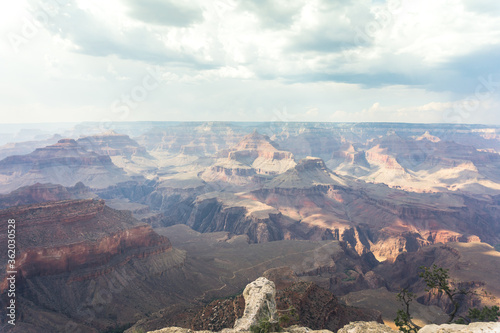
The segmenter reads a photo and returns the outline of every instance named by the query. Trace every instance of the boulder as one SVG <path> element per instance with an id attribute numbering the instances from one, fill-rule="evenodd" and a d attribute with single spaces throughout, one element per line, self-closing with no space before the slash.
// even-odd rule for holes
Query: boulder
<path id="1" fill-rule="evenodd" d="M 270 281 L 267 278 L 261 277 L 246 286 L 243 293 L 243 296 L 245 300 L 245 309 L 242 318 L 237 319 L 234 326 L 234 331 L 249 331 L 251 326 L 258 325 L 260 320 L 265 319 L 269 319 L 270 322 L 277 322 L 278 319 L 275 300 L 276 290 L 274 282 Z"/>

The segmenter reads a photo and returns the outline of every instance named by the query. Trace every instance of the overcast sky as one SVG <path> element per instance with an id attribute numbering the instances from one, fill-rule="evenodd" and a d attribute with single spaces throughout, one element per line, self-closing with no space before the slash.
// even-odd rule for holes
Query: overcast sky
<path id="1" fill-rule="evenodd" d="M 46 122 L 168 120 L 287 121 L 355 121 L 431 122 L 500 124 L 500 0 L 362 0 L 358 1 L 336 0 L 84 0 L 18 1 L 4 3 L 0 16 L 0 123 Z"/>

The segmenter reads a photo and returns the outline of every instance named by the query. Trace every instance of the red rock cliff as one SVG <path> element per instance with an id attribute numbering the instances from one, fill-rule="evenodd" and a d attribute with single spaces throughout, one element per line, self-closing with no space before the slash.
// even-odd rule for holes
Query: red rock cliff
<path id="1" fill-rule="evenodd" d="M 7 219 L 16 219 L 16 268 L 21 279 L 28 279 L 34 276 L 45 276 L 78 271 L 74 279 L 85 279 L 104 274 L 109 271 L 134 257 L 142 257 L 168 251 L 172 248 L 168 239 L 155 233 L 149 225 L 142 224 L 133 218 L 130 212 L 114 210 L 106 206 L 103 200 L 88 200 L 70 200 L 15 207 L 0 211 L 0 219 L 2 228 L 6 228 Z M 7 285 L 3 271 L 0 285 L 2 292 Z M 6 253 L 2 253 L 0 259 L 1 264 L 4 268 L 7 260 Z M 6 234 L 1 234 L 0 243 L 6 244 Z"/>

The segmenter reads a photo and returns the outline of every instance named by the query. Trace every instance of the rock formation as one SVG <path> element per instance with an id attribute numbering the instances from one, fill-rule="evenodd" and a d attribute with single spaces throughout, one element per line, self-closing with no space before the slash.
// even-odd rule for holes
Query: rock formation
<path id="1" fill-rule="evenodd" d="M 457 243 L 453 243 L 431 245 L 412 253 L 403 253 L 398 256 L 394 263 L 384 263 L 373 270 L 386 281 L 389 289 L 395 292 L 399 292 L 401 286 L 405 286 L 417 295 L 418 302 L 427 305 L 436 305 L 449 314 L 453 308 L 447 296 L 426 292 L 423 280 L 418 278 L 421 266 L 430 267 L 434 264 L 444 268 L 449 269 L 450 281 L 453 287 L 467 290 L 476 293 L 462 298 L 457 315 L 466 315 L 468 308 L 474 307 L 491 306 L 495 305 L 500 306 L 500 299 L 491 299 L 485 292 L 497 296 L 499 291 L 498 278 L 500 271 L 500 252 L 494 250 L 492 246 L 482 243 Z"/>
<path id="2" fill-rule="evenodd" d="M 449 324 L 437 325 L 428 325 L 419 330 L 419 333 L 473 333 L 496 332 L 500 332 L 500 323 L 486 322 L 482 322 L 480 323 L 472 323 L 468 325 Z"/>
<path id="3" fill-rule="evenodd" d="M 116 156 L 121 155 L 129 158 L 133 156 L 141 156 L 151 158 L 151 157 L 143 146 L 139 145 L 136 141 L 132 139 L 127 135 L 115 133 L 113 130 L 102 134 L 84 137 L 77 140 L 77 143 L 88 151 L 92 151 L 101 155 Z"/>
<path id="4" fill-rule="evenodd" d="M 500 323 L 495 323 L 490 322 L 486 323 L 474 323 L 467 325 L 450 324 L 438 325 L 428 325 L 417 331 L 421 333 L 491 333 L 500 332 Z M 394 330 L 387 326 L 376 322 L 353 322 L 338 330 L 337 333 L 397 333 L 401 331 Z M 214 333 L 211 331 L 204 330 L 200 331 L 194 331 L 190 329 L 175 327 L 170 327 L 159 330 L 151 331 L 147 333 Z M 313 330 L 306 327 L 291 327 L 280 332 L 284 333 L 333 333 L 332 331 L 326 330 Z M 231 330 L 227 330 L 223 332 L 231 332 Z"/>
<path id="5" fill-rule="evenodd" d="M 393 330 L 386 325 L 375 322 L 363 322 L 357 321 L 359 322 L 353 322 L 346 325 L 336 332 L 340 333 L 396 333 L 400 331 Z"/>
<path id="6" fill-rule="evenodd" d="M 26 205 L 51 201 L 59 201 L 73 199 L 93 198 L 96 194 L 91 193 L 89 188 L 83 185 L 84 184 L 80 182 L 71 187 L 64 187 L 60 185 L 47 183 L 43 184 L 37 183 L 33 185 L 22 187 L 8 194 L 0 195 L 0 209 L 22 205 Z"/>
<path id="7" fill-rule="evenodd" d="M 68 200 L 16 207 L 0 211 L 0 219 L 5 220 L 12 218 L 17 221 L 16 228 L 19 232 L 16 241 L 19 254 L 16 261 L 18 274 L 24 280 L 47 275 L 56 275 L 64 273 L 72 273 L 72 280 L 87 279 L 103 274 L 111 268 L 107 265 L 121 257 L 124 262 L 134 257 L 142 257 L 152 254 L 162 253 L 171 250 L 171 246 L 167 238 L 155 234 L 149 225 L 136 223 L 129 212 L 114 211 L 106 207 L 103 200 Z M 6 282 L 2 273 L 0 283 L 1 290 L 3 293 Z M 77 276 L 76 271 L 82 271 L 83 275 Z M 1 260 L 7 260 L 2 254 Z M 4 241 L 4 234 L 0 241 Z"/>
<path id="8" fill-rule="evenodd" d="M 103 331 L 133 322 L 146 313 L 160 307 L 164 302 L 177 303 L 181 298 L 199 295 L 199 281 L 196 277 L 187 282 L 183 268 L 185 253 L 172 247 L 168 238 L 156 234 L 150 226 L 134 219 L 130 212 L 114 210 L 106 206 L 103 200 L 85 199 L 48 202 L 0 210 L 0 227 L 6 229 L 8 219 L 16 219 L 16 289 L 17 311 L 19 320 L 13 332 L 60 332 L 69 330 L 68 325 L 86 332 Z M 7 281 L 6 270 L 0 271 L 0 306 L 5 307 L 8 300 L 6 295 Z M 0 267 L 7 267 L 7 251 L 0 252 Z M 6 244 L 7 233 L 0 233 L 0 244 Z M 2 318 L 0 322 L 0 330 L 6 329 L 7 325 Z"/>
<path id="9" fill-rule="evenodd" d="M 290 308 L 294 308 L 299 318 L 291 318 L 284 329 L 286 331 L 299 333 L 304 331 L 299 328 L 306 326 L 315 329 L 336 331 L 351 321 L 360 320 L 375 320 L 382 322 L 380 315 L 376 310 L 361 309 L 341 305 L 331 293 L 319 287 L 313 283 L 300 282 L 290 269 L 285 267 L 267 271 L 263 274 L 277 280 L 280 289 L 276 290 L 274 283 L 265 277 L 261 277 L 247 285 L 242 295 L 232 299 L 214 301 L 196 314 L 190 327 L 197 332 L 202 330 L 235 332 L 240 331 L 249 331 L 250 327 L 259 324 L 261 320 L 268 320 L 277 324 L 279 313 L 286 314 Z M 308 327 L 305 332 L 312 331 Z M 129 331 L 134 333 L 134 327 Z"/>
<path id="10" fill-rule="evenodd" d="M 218 159 L 215 164 L 206 170 L 201 176 L 205 181 L 221 181 L 239 185 L 243 185 L 251 183 L 259 183 L 259 178 L 255 175 L 274 175 L 282 173 L 296 165 L 293 154 L 287 151 L 279 150 L 276 144 L 270 141 L 269 137 L 262 135 L 255 131 L 246 136 L 236 145 L 226 150 L 219 151 L 217 154 Z"/>
<path id="11" fill-rule="evenodd" d="M 245 304 L 245 309 L 241 318 L 237 319 L 233 328 L 227 328 L 220 331 L 227 333 L 249 331 L 251 326 L 258 325 L 261 320 L 268 320 L 272 322 L 278 315 L 276 304 L 274 297 L 276 292 L 274 283 L 263 277 L 261 277 L 247 285 L 243 293 Z M 307 327 L 295 325 L 282 329 L 282 332 L 299 333 L 317 332 L 326 333 L 338 332 L 339 333 L 394 333 L 398 332 L 385 325 L 375 321 L 352 321 L 338 328 L 317 330 L 313 330 Z M 481 332 L 500 332 L 500 323 L 473 323 L 469 325 L 446 324 L 444 325 L 427 325 L 418 331 L 424 333 Z M 207 330 L 193 330 L 185 328 L 175 327 L 168 327 L 158 330 L 148 332 L 151 333 L 210 333 L 213 331 Z M 337 313 L 336 316 L 343 316 Z"/>
<path id="12" fill-rule="evenodd" d="M 277 323 L 278 318 L 277 317 L 276 303 L 275 301 L 276 291 L 274 283 L 263 277 L 261 277 L 247 285 L 243 293 L 243 296 L 245 300 L 245 309 L 242 317 L 236 320 L 234 327 L 234 331 L 249 331 L 251 326 L 258 325 L 261 320 L 267 320 L 272 323 Z"/>
<path id="13" fill-rule="evenodd" d="M 88 151 L 79 145 L 75 140 L 69 139 L 61 139 L 56 144 L 37 149 L 28 155 L 10 156 L 0 161 L 0 176 L 2 187 L 1 192 L 5 193 L 16 189 L 20 187 L 42 182 L 47 183 L 59 184 L 65 186 L 71 186 L 80 181 L 86 185 L 97 188 L 103 188 L 121 181 L 129 180 L 124 171 L 113 164 L 109 156 L 101 155 Z"/>
<path id="14" fill-rule="evenodd" d="M 123 134 L 109 133 L 74 140 L 68 139 L 21 143 L 0 148 L 0 192 L 10 194 L 0 196 L 0 207 L 14 207 L 20 215 L 20 269 L 23 304 L 35 304 L 22 310 L 24 317 L 31 320 L 47 309 L 60 315 L 63 310 L 83 326 L 104 330 L 118 323 L 130 323 L 130 317 L 164 309 L 166 303 L 184 298 L 200 302 L 234 293 L 266 269 L 254 262 L 245 267 L 260 267 L 241 274 L 233 272 L 234 261 L 211 257 L 203 269 L 213 274 L 192 274 L 194 265 L 183 268 L 185 254 L 171 247 L 147 225 L 138 223 L 129 214 L 110 209 L 97 200 L 73 200 L 98 196 L 110 200 L 116 209 L 129 209 L 155 227 L 184 224 L 204 233 L 219 232 L 213 236 L 229 248 L 234 240 L 244 249 L 280 251 L 287 246 L 291 254 L 303 248 L 300 240 L 335 240 L 340 254 L 321 256 L 311 250 L 311 260 L 299 259 L 297 274 L 339 295 L 355 290 L 385 286 L 394 292 L 397 283 L 410 282 L 403 273 L 416 273 L 412 267 L 437 261 L 433 255 L 452 251 L 431 244 L 442 242 L 460 242 L 477 251 L 470 258 L 478 257 L 485 266 L 497 257 L 491 247 L 481 250 L 475 242 L 500 243 L 500 138 L 498 126 L 463 125 L 282 123 L 269 124 L 247 123 L 187 123 L 119 124 L 135 139 Z M 79 304 L 97 304 L 98 291 L 113 277 L 120 281 L 121 267 L 130 279 L 126 281 L 135 291 L 118 292 L 113 303 L 122 310 L 104 314 L 92 323 L 86 323 L 78 316 Z M 309 284 L 297 283 L 276 292 L 296 304 L 318 298 L 329 299 L 314 312 L 322 319 L 335 311 L 342 312 L 332 295 Z M 473 260 L 462 257 L 447 258 L 467 276 L 467 286 L 480 287 L 497 284 L 487 272 L 480 276 L 472 274 L 480 270 Z M 148 305 L 140 298 L 167 280 L 165 293 L 154 293 Z M 376 271 L 377 260 L 393 260 L 404 269 L 382 267 Z M 446 308 L 444 301 L 435 296 L 418 300 Z M 266 253 L 264 258 L 289 258 L 285 252 L 274 257 Z M 198 287 L 199 275 L 211 280 Z M 331 320 L 322 324 L 325 329 L 338 324 Z M 139 309 L 134 311 L 126 299 L 132 299 Z M 238 303 L 224 304 L 237 312 Z M 264 246 L 266 242 L 276 242 L 282 247 Z M 47 332 L 52 330 L 47 319 L 43 324 Z M 182 297 L 173 295 L 175 289 L 183 291 Z M 206 314 L 225 314 L 218 309 Z M 304 316 L 314 317 L 312 312 L 303 312 Z M 68 318 L 58 316 L 58 324 Z"/>

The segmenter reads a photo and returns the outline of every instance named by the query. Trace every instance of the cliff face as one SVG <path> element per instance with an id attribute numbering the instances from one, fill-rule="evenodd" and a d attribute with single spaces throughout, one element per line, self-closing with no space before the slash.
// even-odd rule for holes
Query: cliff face
<path id="1" fill-rule="evenodd" d="M 249 236 L 250 241 L 257 243 L 279 240 L 283 239 L 283 232 L 279 222 L 282 214 L 269 214 L 266 216 L 260 217 L 249 214 L 248 210 L 244 207 L 228 207 L 222 202 L 213 197 L 199 202 L 195 207 L 187 223 L 187 225 L 199 232 L 206 232 L 227 231 L 238 235 L 245 234 Z"/>
<path id="2" fill-rule="evenodd" d="M 2 192 L 7 192 L 12 191 L 20 187 L 34 184 L 38 182 L 60 184 L 64 186 L 71 186 L 80 181 L 86 185 L 98 188 L 103 188 L 118 182 L 127 180 L 124 171 L 113 164 L 109 156 L 99 155 L 93 152 L 89 152 L 78 144 L 75 140 L 69 139 L 62 139 L 55 144 L 43 148 L 39 148 L 28 155 L 10 156 L 0 161 L 0 175 L 2 175 Z"/>
<path id="3" fill-rule="evenodd" d="M 462 242 L 483 241 L 492 244 L 499 242 L 499 212 L 493 196 L 500 187 L 497 175 L 499 166 L 497 129 L 441 125 L 374 124 L 311 124 L 305 123 L 261 125 L 253 124 L 235 126 L 227 123 L 184 123 L 151 130 L 138 139 L 141 145 L 148 147 L 158 159 L 159 166 L 148 171 L 151 180 L 135 186 L 116 184 L 101 192 L 107 198 L 126 198 L 134 202 L 149 205 L 155 216 L 146 219 L 156 226 L 166 226 L 179 223 L 187 224 L 199 231 L 224 231 L 248 234 L 253 242 L 281 239 L 337 239 L 345 241 L 360 254 L 372 251 L 379 260 L 393 259 L 403 251 L 415 251 L 428 244 L 457 241 Z M 217 203 L 198 199 L 209 192 L 230 193 L 273 208 L 275 212 L 262 218 L 253 214 L 253 204 L 248 201 L 234 205 L 218 198 Z M 101 137 L 99 146 L 112 146 Z M 306 157 L 296 164 L 295 156 Z M 126 141 L 115 146 L 127 147 Z M 139 171 L 142 161 L 135 163 Z M 258 130 L 248 134 L 254 127 Z"/>
<path id="4" fill-rule="evenodd" d="M 152 254 L 165 252 L 171 250 L 170 242 L 165 238 L 154 233 L 150 226 L 136 223 L 128 212 L 115 211 L 105 206 L 104 201 L 100 200 L 67 200 L 12 208 L 0 211 L 0 218 L 6 220 L 13 217 L 16 221 L 17 242 L 19 251 L 16 262 L 18 275 L 23 281 L 35 277 L 68 273 L 74 273 L 79 270 L 89 272 L 80 276 L 73 275 L 72 279 L 87 279 L 106 271 L 108 265 L 112 260 L 116 262 L 120 256 L 125 262 L 133 257 L 142 257 Z M 2 293 L 6 285 L 5 275 L 1 281 Z"/>
<path id="5" fill-rule="evenodd" d="M 16 219 L 16 297 L 19 301 L 18 316 L 20 321 L 16 328 L 21 332 L 31 326 L 46 331 L 65 331 L 69 322 L 90 332 L 94 330 L 100 331 L 132 322 L 134 315 L 141 315 L 160 307 L 163 302 L 179 302 L 178 291 L 185 287 L 192 290 L 182 291 L 189 295 L 196 289 L 187 281 L 179 288 L 171 285 L 183 280 L 182 266 L 186 257 L 183 252 L 172 248 L 169 238 L 156 234 L 150 226 L 139 222 L 133 218 L 130 212 L 114 210 L 106 206 L 103 200 L 86 199 L 49 202 L 0 210 L 1 227 L 6 229 L 7 219 Z M 7 277 L 4 269 L 0 276 L 0 302 L 3 307 L 6 301 Z M 6 267 L 7 259 L 5 251 L 0 258 L 0 266 Z M 53 321 L 38 320 L 43 313 L 49 313 Z M 0 242 L 6 245 L 6 234 L 0 234 Z M 148 296 L 153 289 L 162 290 Z"/>
<path id="6" fill-rule="evenodd" d="M 58 201 L 82 198 L 91 198 L 95 196 L 95 194 L 91 193 L 88 187 L 85 186 L 80 182 L 71 187 L 64 187 L 60 185 L 47 183 L 43 184 L 37 183 L 33 185 L 20 188 L 8 194 L 0 195 L 0 209 L 22 205 L 26 205 L 51 201 Z"/>
<path id="7" fill-rule="evenodd" d="M 187 189 L 165 188 L 160 190 L 151 187 L 142 202 L 163 213 L 163 218 L 154 225 L 186 224 L 201 232 L 225 231 L 237 234 L 247 234 L 252 242 L 292 239 L 322 240 L 333 239 L 345 241 L 361 255 L 372 251 L 379 260 L 394 259 L 404 251 L 414 252 L 423 246 L 440 242 L 472 242 L 483 241 L 495 245 L 498 241 L 500 211 L 494 208 L 497 204 L 494 197 L 475 198 L 452 193 L 416 193 L 393 189 L 383 185 L 366 183 L 339 175 L 329 170 L 321 159 L 311 157 L 302 160 L 293 168 L 270 179 L 263 180 L 259 187 L 255 182 L 245 188 L 228 186 L 212 187 L 210 182 L 198 188 Z M 235 173 L 235 167 L 223 170 L 227 181 L 233 176 L 250 182 L 248 175 Z M 137 194 L 129 193 L 128 198 L 134 199 Z M 244 168 L 250 172 L 255 176 L 254 169 Z"/>

